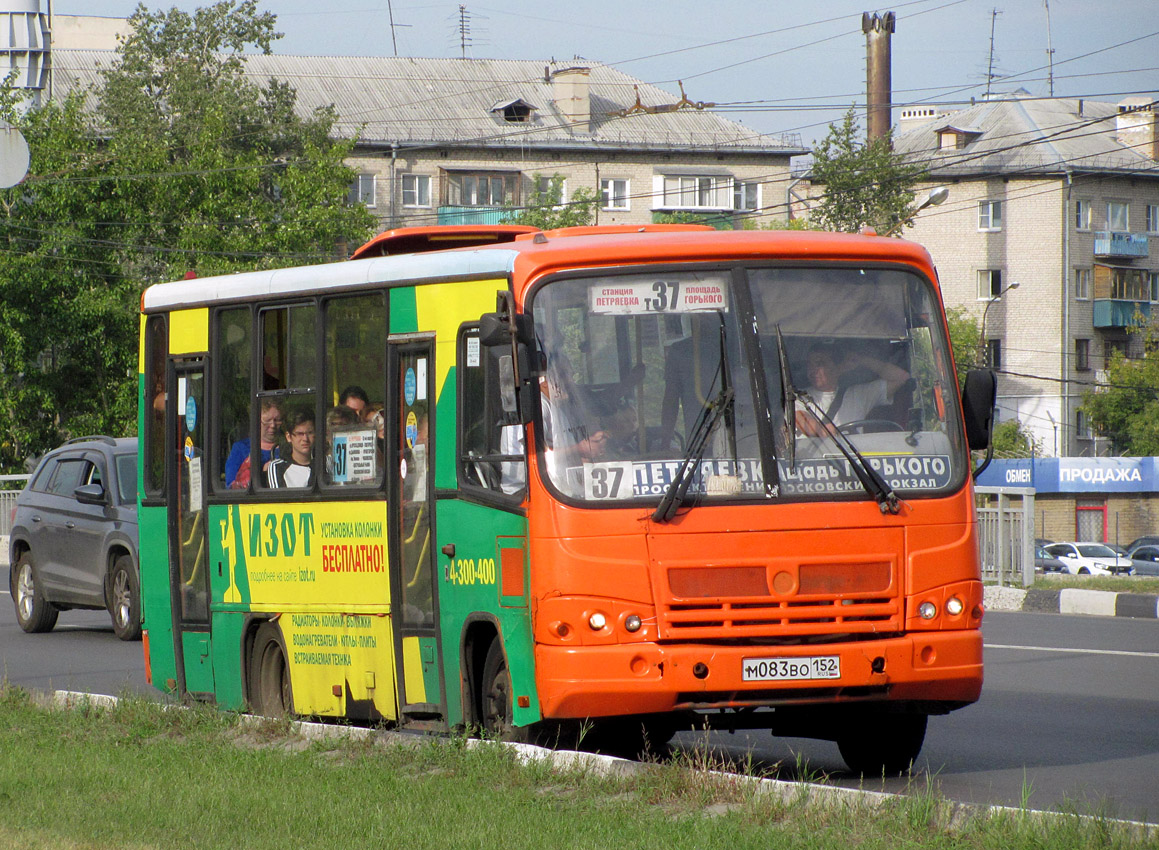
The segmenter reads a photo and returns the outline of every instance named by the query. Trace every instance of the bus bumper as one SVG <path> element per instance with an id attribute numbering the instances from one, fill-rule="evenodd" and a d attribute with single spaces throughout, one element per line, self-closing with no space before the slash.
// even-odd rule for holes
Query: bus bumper
<path id="1" fill-rule="evenodd" d="M 861 701 L 904 701 L 930 704 L 930 711 L 945 703 L 945 710 L 977 701 L 982 685 L 982 638 L 979 630 L 932 632 L 838 644 L 801 646 L 724 646 L 697 644 L 663 645 L 652 643 L 567 647 L 539 644 L 536 648 L 537 689 L 543 717 L 559 719 L 659 713 L 682 710 L 814 704 Z M 840 662 L 840 678 L 746 680 L 742 671 L 762 662 L 835 656 Z M 804 664 L 778 665 L 799 671 Z"/>

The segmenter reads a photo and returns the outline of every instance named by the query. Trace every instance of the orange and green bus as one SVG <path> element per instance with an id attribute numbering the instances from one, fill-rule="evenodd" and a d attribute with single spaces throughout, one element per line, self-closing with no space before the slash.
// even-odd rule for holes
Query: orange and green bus
<path id="1" fill-rule="evenodd" d="M 864 234 L 720 232 L 694 226 L 393 231 L 344 262 L 153 285 L 141 297 L 140 575 L 147 667 L 152 685 L 176 696 L 259 713 L 352 719 L 420 730 L 476 729 L 513 739 L 590 727 L 614 744 L 662 743 L 680 728 L 711 726 L 835 740 L 851 768 L 877 774 L 904 769 L 921 749 L 928 718 L 975 702 L 982 684 L 982 607 L 969 453 L 988 444 L 995 385 L 990 373 L 973 373 L 959 392 L 936 274 L 926 250 L 907 241 Z"/>

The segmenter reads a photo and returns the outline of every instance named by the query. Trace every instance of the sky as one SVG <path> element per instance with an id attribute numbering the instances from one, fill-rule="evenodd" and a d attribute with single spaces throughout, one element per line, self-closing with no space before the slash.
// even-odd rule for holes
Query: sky
<path id="1" fill-rule="evenodd" d="M 1159 0 L 904 0 L 876 8 L 861 0 L 672 0 L 488 0 L 482 5 L 436 0 L 259 0 L 260 9 L 274 13 L 283 38 L 274 43 L 274 53 L 295 55 L 459 57 L 473 58 L 567 60 L 577 57 L 605 64 L 673 93 L 673 101 L 679 100 L 679 80 L 689 100 L 715 103 L 717 112 L 758 132 L 793 137 L 811 147 L 852 105 L 864 106 L 866 41 L 861 29 L 862 12 L 896 13 L 892 46 L 893 104 L 933 104 L 952 109 L 987 95 L 1022 88 L 1037 96 L 1058 95 L 1116 102 L 1128 94 L 1159 94 Z M 52 0 L 54 14 L 126 17 L 137 7 L 137 0 Z M 145 2 L 148 8 L 192 10 L 211 1 Z"/>

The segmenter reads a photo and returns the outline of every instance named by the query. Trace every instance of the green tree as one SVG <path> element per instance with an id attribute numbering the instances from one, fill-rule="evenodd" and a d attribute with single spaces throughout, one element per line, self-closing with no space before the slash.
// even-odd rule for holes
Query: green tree
<path id="1" fill-rule="evenodd" d="M 946 314 L 951 347 L 953 352 L 959 387 L 964 387 L 966 374 L 970 369 L 979 368 L 978 354 L 981 335 L 979 323 L 963 306 L 946 308 Z"/>
<path id="2" fill-rule="evenodd" d="M 542 230 L 549 230 L 566 227 L 590 225 L 593 221 L 595 209 L 599 199 L 592 190 L 581 187 L 574 192 L 569 202 L 563 202 L 563 175 L 557 174 L 551 177 L 545 191 L 539 188 L 539 175 L 536 175 L 536 188 L 530 196 L 527 206 L 507 217 L 505 223 L 534 226 Z"/>
<path id="3" fill-rule="evenodd" d="M 339 241 L 359 242 L 371 233 L 374 218 L 364 207 L 346 203 L 353 172 L 343 163 L 353 143 L 330 138 L 335 113 L 325 109 L 303 120 L 295 114 L 293 89 L 273 81 L 261 85 L 245 77 L 243 50 L 267 50 L 276 37 L 273 15 L 257 12 L 256 0 L 223 0 L 194 12 L 153 12 L 140 5 L 129 19 L 131 27 L 103 81 L 92 90 L 19 115 L 16 93 L 7 88 L 0 94 L 0 113 L 23 129 L 32 151 L 32 167 L 24 185 L 0 193 L 0 430 L 0 467 L 10 469 L 68 436 L 86 433 L 133 434 L 136 424 L 137 314 L 141 292 L 149 285 L 167 279 L 330 260 Z"/>
<path id="4" fill-rule="evenodd" d="M 1138 359 L 1128 359 L 1116 350 L 1107 366 L 1105 385 L 1084 392 L 1080 409 L 1088 415 L 1092 427 L 1109 438 L 1115 452 L 1136 456 L 1159 455 L 1159 329 L 1154 325 L 1146 325 L 1135 332 L 1143 334 L 1145 355 Z"/>
<path id="5" fill-rule="evenodd" d="M 1042 445 L 1034 439 L 1032 435 L 1022 428 L 1022 423 L 1018 420 L 1007 420 L 994 426 L 992 440 L 995 457 L 1007 458 L 1030 457 L 1042 455 Z"/>
<path id="6" fill-rule="evenodd" d="M 867 143 L 860 140 L 860 129 L 855 112 L 851 107 L 841 125 L 830 125 L 829 132 L 813 152 L 812 180 L 826 188 L 814 215 L 824 229 L 854 232 L 867 225 L 876 228 L 878 233 L 888 233 L 902 225 L 911 226 L 916 207 L 914 203 L 914 187 L 925 175 L 925 169 L 907 162 L 903 156 L 894 153 L 890 134 Z"/>

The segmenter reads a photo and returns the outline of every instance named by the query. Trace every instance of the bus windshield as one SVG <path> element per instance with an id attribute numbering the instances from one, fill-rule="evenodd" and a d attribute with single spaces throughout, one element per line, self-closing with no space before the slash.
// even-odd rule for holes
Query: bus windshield
<path id="1" fill-rule="evenodd" d="M 966 474 L 956 382 L 933 285 L 913 271 L 894 267 L 810 266 L 733 269 L 701 268 L 555 278 L 537 290 L 531 303 L 540 355 L 539 454 L 545 479 L 561 496 L 574 501 L 658 503 L 679 480 L 696 503 L 782 499 L 871 498 L 854 466 L 861 461 L 838 448 L 834 432 L 839 428 L 883 482 L 903 499 L 942 494 L 961 485 Z"/>

